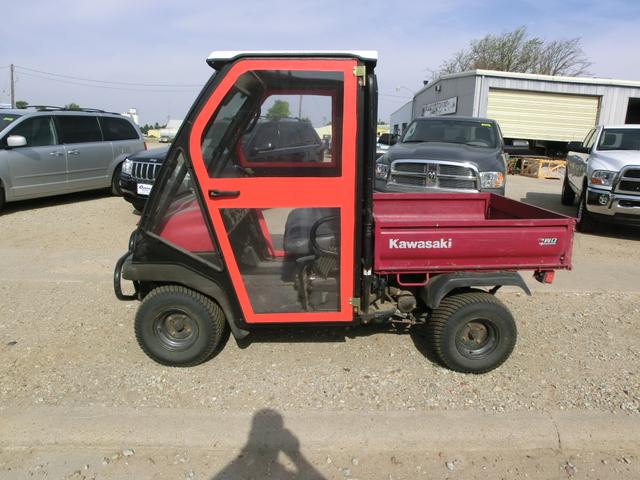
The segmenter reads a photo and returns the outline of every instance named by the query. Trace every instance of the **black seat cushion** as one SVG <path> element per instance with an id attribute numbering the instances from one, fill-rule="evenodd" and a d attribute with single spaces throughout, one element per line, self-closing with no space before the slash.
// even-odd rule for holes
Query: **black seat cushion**
<path id="1" fill-rule="evenodd" d="M 288 216 L 285 226 L 284 241 L 283 240 L 285 256 L 289 256 L 298 257 L 312 254 L 310 239 L 311 230 L 314 224 L 319 220 L 326 217 L 337 215 L 339 210 L 335 208 L 299 208 L 291 211 Z M 327 222 L 321 228 L 322 232 L 320 232 L 324 238 L 317 238 L 318 243 L 323 246 L 323 239 L 329 242 L 333 239 L 337 238 L 336 233 L 327 231 L 339 223 L 335 222 Z"/>

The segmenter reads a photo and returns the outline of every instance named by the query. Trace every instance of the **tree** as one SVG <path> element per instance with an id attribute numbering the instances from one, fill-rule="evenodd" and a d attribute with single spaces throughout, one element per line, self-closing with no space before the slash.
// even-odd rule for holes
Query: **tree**
<path id="1" fill-rule="evenodd" d="M 536 37 L 530 37 L 525 26 L 520 26 L 514 30 L 497 36 L 489 34 L 481 39 L 472 41 L 467 49 L 456 52 L 452 57 L 441 64 L 439 71 L 435 72 L 434 77 L 476 69 L 482 69 L 515 72 L 556 75 L 575 76 L 588 74 L 587 70 L 591 63 L 587 60 L 581 47 L 579 38 L 564 40 L 546 41 Z"/>
<path id="2" fill-rule="evenodd" d="M 81 107 L 77 104 L 73 102 L 70 103 L 65 105 L 65 110 L 69 110 L 76 111 L 81 110 Z"/>
<path id="3" fill-rule="evenodd" d="M 265 116 L 270 120 L 276 120 L 284 118 L 291 117 L 289 102 L 282 100 L 275 100 L 274 104 L 270 107 Z"/>
<path id="4" fill-rule="evenodd" d="M 29 103 L 27 101 L 21 100 L 19 100 L 15 102 L 16 108 L 20 109 L 24 109 L 28 107 Z"/>

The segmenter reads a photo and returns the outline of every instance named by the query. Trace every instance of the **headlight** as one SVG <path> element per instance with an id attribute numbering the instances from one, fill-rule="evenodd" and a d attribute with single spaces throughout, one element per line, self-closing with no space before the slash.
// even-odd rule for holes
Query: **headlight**
<path id="1" fill-rule="evenodd" d="M 388 163 L 379 161 L 376 164 L 375 174 L 377 179 L 386 180 L 388 179 L 389 174 L 390 170 L 390 166 Z"/>
<path id="2" fill-rule="evenodd" d="M 480 172 L 481 188 L 485 189 L 490 188 L 501 188 L 504 184 L 505 178 L 503 173 L 499 172 Z"/>
<path id="3" fill-rule="evenodd" d="M 597 170 L 592 173 L 591 179 L 591 185 L 606 186 L 612 186 L 616 176 L 617 172 L 601 170 Z"/>
<path id="4" fill-rule="evenodd" d="M 128 175 L 131 175 L 132 171 L 133 163 L 129 158 L 126 158 L 122 165 L 122 170 L 121 168 L 122 173 L 124 173 Z"/>

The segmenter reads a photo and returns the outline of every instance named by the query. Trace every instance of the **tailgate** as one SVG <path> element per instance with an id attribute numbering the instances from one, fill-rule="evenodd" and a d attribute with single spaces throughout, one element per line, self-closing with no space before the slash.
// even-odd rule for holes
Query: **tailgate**
<path id="1" fill-rule="evenodd" d="M 374 270 L 379 273 L 441 272 L 464 270 L 565 269 L 571 269 L 571 256 L 575 219 L 492 194 L 478 193 L 471 194 L 374 194 L 374 221 L 375 227 Z"/>

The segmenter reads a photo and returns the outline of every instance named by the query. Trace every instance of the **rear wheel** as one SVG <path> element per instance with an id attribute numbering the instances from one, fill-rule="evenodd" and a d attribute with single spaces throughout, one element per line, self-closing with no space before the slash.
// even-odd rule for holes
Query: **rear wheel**
<path id="1" fill-rule="evenodd" d="M 563 205 L 570 206 L 575 203 L 575 193 L 569 184 L 566 174 L 563 181 L 561 197 L 561 202 Z"/>
<path id="2" fill-rule="evenodd" d="M 195 291 L 179 286 L 164 286 L 155 289 L 149 293 L 139 307 L 135 320 L 135 334 L 141 348 L 148 356 L 160 364 L 179 367 L 195 366 L 211 358 L 224 337 L 226 322 L 221 308 L 209 298 Z"/>
<path id="3" fill-rule="evenodd" d="M 427 324 L 427 336 L 432 348 L 444 365 L 453 370 L 465 373 L 485 373 L 498 367 L 509 357 L 515 346 L 517 334 L 515 322 L 509 310 L 494 296 L 485 292 L 472 292 L 452 295 L 444 299 L 434 311 Z"/>
<path id="4" fill-rule="evenodd" d="M 120 180 L 122 164 L 119 164 L 115 169 L 113 175 L 111 185 L 111 191 L 113 195 L 118 196 L 122 196 L 122 190 L 120 186 Z"/>
<path id="5" fill-rule="evenodd" d="M 5 193 L 3 184 L 0 181 L 0 212 L 4 206 L 5 202 Z"/>

